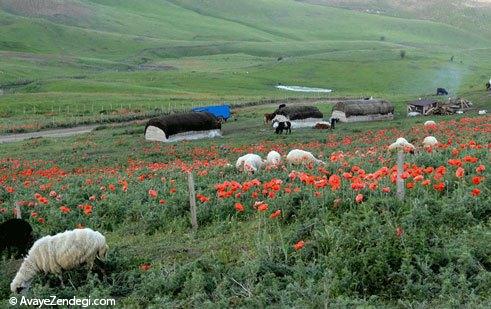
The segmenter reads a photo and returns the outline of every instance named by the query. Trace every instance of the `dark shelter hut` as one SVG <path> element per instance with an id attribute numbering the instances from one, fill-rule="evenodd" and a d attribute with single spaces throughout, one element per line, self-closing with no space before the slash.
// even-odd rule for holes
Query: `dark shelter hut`
<path id="1" fill-rule="evenodd" d="M 172 114 L 149 120 L 145 128 L 145 137 L 147 140 L 151 140 L 167 142 L 190 139 L 210 138 L 212 137 L 221 136 L 221 125 L 217 118 L 210 113 L 206 112 L 188 112 L 182 113 Z"/>
<path id="2" fill-rule="evenodd" d="M 288 117 L 291 121 L 311 118 L 322 119 L 323 115 L 317 107 L 311 106 L 287 106 L 276 110 L 273 115 L 282 115 Z"/>
<path id="3" fill-rule="evenodd" d="M 317 107 L 311 106 L 285 106 L 277 109 L 273 114 L 275 116 L 280 115 L 284 116 L 290 119 L 291 124 L 291 128 L 296 128 L 313 127 L 319 122 L 323 121 L 323 115 Z"/>
<path id="4" fill-rule="evenodd" d="M 370 100 L 350 100 L 337 102 L 333 107 L 332 118 L 338 118 L 342 122 L 374 121 L 380 120 L 393 119 L 394 107 L 390 102 L 382 100 L 372 99 Z"/>

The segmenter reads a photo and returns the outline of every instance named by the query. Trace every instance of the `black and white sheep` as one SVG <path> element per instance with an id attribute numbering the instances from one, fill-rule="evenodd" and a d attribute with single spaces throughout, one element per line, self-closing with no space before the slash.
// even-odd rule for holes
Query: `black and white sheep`
<path id="1" fill-rule="evenodd" d="M 290 121 L 287 121 L 283 122 L 274 122 L 276 123 L 272 126 L 275 128 L 275 133 L 278 134 L 282 134 L 284 130 L 285 132 L 286 130 L 286 134 L 291 134 L 291 127 L 292 125 Z"/>
<path id="2" fill-rule="evenodd" d="M 66 231 L 52 236 L 46 236 L 40 239 L 35 242 L 10 285 L 11 291 L 19 293 L 28 289 L 33 278 L 38 272 L 51 273 L 56 274 L 61 277 L 62 271 L 72 269 L 85 264 L 91 269 L 96 258 L 101 260 L 105 259 L 108 249 L 105 237 L 100 233 L 89 228 Z"/>

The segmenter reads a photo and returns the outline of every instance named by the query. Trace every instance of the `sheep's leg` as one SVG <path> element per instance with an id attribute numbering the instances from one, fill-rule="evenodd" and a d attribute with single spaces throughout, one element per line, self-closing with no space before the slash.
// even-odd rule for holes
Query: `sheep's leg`
<path id="1" fill-rule="evenodd" d="M 62 288 L 66 288 L 65 287 L 63 280 L 62 274 L 59 274 L 58 277 L 60 280 L 60 284 Z"/>

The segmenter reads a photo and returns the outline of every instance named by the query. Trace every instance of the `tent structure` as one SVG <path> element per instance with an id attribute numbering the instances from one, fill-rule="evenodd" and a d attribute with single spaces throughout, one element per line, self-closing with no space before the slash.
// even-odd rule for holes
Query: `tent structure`
<path id="1" fill-rule="evenodd" d="M 333 107 L 332 118 L 338 118 L 342 122 L 375 121 L 393 119 L 394 113 L 394 106 L 390 102 L 382 100 L 371 99 L 369 100 L 350 100 L 337 102 Z"/>
<path id="2" fill-rule="evenodd" d="M 274 113 L 274 115 L 282 115 L 287 117 L 291 120 L 292 128 L 314 127 L 316 123 L 323 121 L 323 115 L 317 107 L 311 106 L 287 106 L 277 109 Z"/>
<path id="3" fill-rule="evenodd" d="M 208 138 L 221 137 L 221 125 L 217 118 L 207 112 L 189 112 L 185 113 L 172 114 L 157 118 L 150 119 L 145 128 L 145 140 L 167 142 L 173 142 L 183 140 L 190 140 Z"/>

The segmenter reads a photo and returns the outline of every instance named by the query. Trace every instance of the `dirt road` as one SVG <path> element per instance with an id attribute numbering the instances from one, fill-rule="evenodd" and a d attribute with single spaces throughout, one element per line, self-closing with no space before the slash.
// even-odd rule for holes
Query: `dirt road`
<path id="1" fill-rule="evenodd" d="M 20 141 L 29 139 L 33 138 L 46 137 L 64 137 L 76 135 L 81 134 L 88 133 L 101 125 L 88 125 L 86 126 L 82 126 L 70 128 L 66 128 L 49 130 L 40 131 L 36 132 L 22 133 L 10 134 L 0 135 L 0 143 L 7 143 Z"/>

